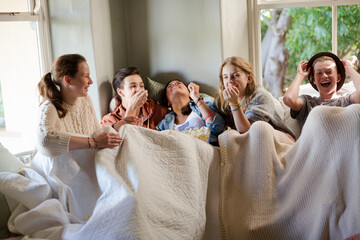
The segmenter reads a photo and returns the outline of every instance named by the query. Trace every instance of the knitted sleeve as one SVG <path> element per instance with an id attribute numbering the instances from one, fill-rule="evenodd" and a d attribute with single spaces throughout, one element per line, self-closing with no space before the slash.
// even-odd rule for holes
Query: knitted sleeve
<path id="1" fill-rule="evenodd" d="M 60 119 L 56 110 L 55 106 L 49 101 L 45 101 L 40 107 L 39 112 L 39 122 L 37 134 L 37 150 L 43 154 L 47 156 L 56 156 L 60 155 L 69 151 L 68 147 L 70 139 L 70 134 L 62 130 L 60 126 Z"/>
<path id="2" fill-rule="evenodd" d="M 88 105 L 89 110 L 90 114 L 90 118 L 92 119 L 91 124 L 89 121 L 90 128 L 91 133 L 95 132 L 97 130 L 102 127 L 101 126 L 100 123 L 96 115 L 95 109 L 92 101 L 89 95 L 85 98 L 85 99 Z"/>

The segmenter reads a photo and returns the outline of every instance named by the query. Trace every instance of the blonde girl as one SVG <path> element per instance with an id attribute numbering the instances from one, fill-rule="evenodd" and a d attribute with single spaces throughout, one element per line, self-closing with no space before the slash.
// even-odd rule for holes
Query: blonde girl
<path id="1" fill-rule="evenodd" d="M 217 106 L 220 112 L 224 115 L 227 126 L 235 129 L 241 133 L 247 132 L 250 128 L 251 124 L 257 121 L 265 121 L 272 125 L 276 129 L 286 133 L 295 139 L 294 135 L 286 126 L 283 120 L 284 113 L 280 102 L 273 97 L 270 93 L 260 86 L 257 85 L 253 69 L 250 63 L 246 60 L 240 57 L 233 56 L 224 60 L 220 68 L 219 79 L 219 90 L 216 99 Z"/>

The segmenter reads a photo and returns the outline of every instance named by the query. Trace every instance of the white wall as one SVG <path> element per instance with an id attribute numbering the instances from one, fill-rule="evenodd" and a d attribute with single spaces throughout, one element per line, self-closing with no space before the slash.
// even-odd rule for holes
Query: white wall
<path id="1" fill-rule="evenodd" d="M 94 50 L 94 58 L 95 62 L 97 83 L 99 95 L 99 101 L 101 112 L 101 116 L 105 115 L 108 111 L 109 98 L 110 100 L 112 93 L 111 83 L 114 73 L 113 51 L 112 38 L 111 27 L 110 8 L 108 0 L 91 0 L 91 15 L 91 25 L 92 35 Z"/>
<path id="2" fill-rule="evenodd" d="M 179 1 L 171 0 L 134 0 L 127 2 L 128 6 L 128 34 L 129 64 L 138 66 L 142 72 L 142 76 L 149 76 L 160 82 L 166 82 L 175 77 L 180 78 L 187 82 L 194 81 L 200 84 L 201 91 L 214 94 L 217 88 L 218 82 L 218 72 L 222 59 L 221 32 L 220 5 L 219 0 L 183 0 Z"/>
<path id="3" fill-rule="evenodd" d="M 111 88 L 113 73 L 120 68 L 130 66 L 136 66 L 140 68 L 143 79 L 149 76 L 157 81 L 165 83 L 174 78 L 179 78 L 187 82 L 194 81 L 200 85 L 202 92 L 214 95 L 218 87 L 218 78 L 219 68 L 223 59 L 229 56 L 237 55 L 249 59 L 246 0 L 110 0 L 50 0 L 49 4 L 51 20 L 51 30 L 53 39 L 54 57 L 70 52 L 77 52 L 83 54 L 88 60 L 92 77 L 95 82 L 89 93 L 92 97 L 96 109 L 101 116 L 108 112 L 108 101 L 114 93 Z"/>
<path id="4" fill-rule="evenodd" d="M 49 1 L 49 9 L 51 33 L 54 60 L 58 57 L 64 54 L 75 53 L 81 54 L 86 58 L 90 68 L 90 74 L 94 82 L 94 84 L 89 88 L 89 93 L 94 103 L 95 110 L 99 119 L 101 117 L 99 100 L 98 83 L 95 63 L 93 43 L 90 16 L 90 0 L 53 0 Z"/>
<path id="5" fill-rule="evenodd" d="M 221 17 L 222 39 L 223 59 L 232 56 L 239 56 L 244 58 L 249 61 L 249 40 L 248 42 L 249 35 L 248 30 L 247 7 L 247 0 L 221 0 Z"/>

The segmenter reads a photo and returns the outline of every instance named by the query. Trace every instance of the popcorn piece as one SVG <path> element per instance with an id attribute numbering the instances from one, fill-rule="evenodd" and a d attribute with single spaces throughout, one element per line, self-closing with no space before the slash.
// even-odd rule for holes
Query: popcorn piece
<path id="1" fill-rule="evenodd" d="M 210 141 L 209 140 L 210 134 L 210 129 L 207 127 L 202 127 L 200 128 L 195 128 L 184 130 L 181 132 L 183 133 L 194 136 L 195 137 L 206 142 Z"/>

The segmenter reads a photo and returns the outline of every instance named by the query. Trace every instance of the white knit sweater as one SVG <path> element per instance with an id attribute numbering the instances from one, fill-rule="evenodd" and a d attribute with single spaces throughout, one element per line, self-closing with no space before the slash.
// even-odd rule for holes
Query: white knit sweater
<path id="1" fill-rule="evenodd" d="M 73 106 L 65 103 L 63 104 L 68 111 L 64 118 L 59 118 L 58 114 L 54 105 L 48 100 L 41 104 L 39 111 L 39 119 L 37 143 L 37 150 L 43 154 L 49 156 L 57 156 L 65 153 L 69 151 L 69 142 L 71 136 L 80 135 L 85 135 L 90 136 L 95 131 L 101 127 L 96 116 L 91 98 L 87 96 L 78 99 L 77 104 Z"/>

